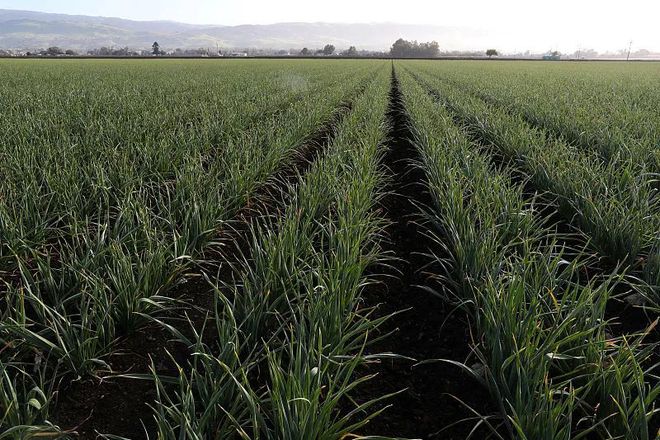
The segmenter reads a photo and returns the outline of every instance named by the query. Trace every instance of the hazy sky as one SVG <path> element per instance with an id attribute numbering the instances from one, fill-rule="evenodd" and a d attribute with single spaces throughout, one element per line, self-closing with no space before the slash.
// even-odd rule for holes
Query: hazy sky
<path id="1" fill-rule="evenodd" d="M 111 16 L 143 20 L 170 20 L 201 24 L 263 24 L 292 21 L 363 22 L 389 22 L 459 26 L 488 30 L 494 46 L 510 51 L 528 49 L 545 50 L 553 48 L 566 51 L 578 48 L 623 49 L 632 40 L 634 49 L 643 48 L 660 51 L 660 0 L 458 0 L 409 0 L 405 1 L 379 0 L 330 0 L 313 2 L 306 0 L 104 0 L 0 0 L 0 8 L 33 10 L 74 14 Z"/>

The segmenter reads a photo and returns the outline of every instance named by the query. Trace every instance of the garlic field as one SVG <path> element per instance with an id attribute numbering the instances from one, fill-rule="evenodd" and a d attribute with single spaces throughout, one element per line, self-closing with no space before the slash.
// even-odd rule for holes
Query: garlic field
<path id="1" fill-rule="evenodd" d="M 660 435 L 660 159 L 660 63 L 362 60 L 153 60 L 0 60 L 0 439 L 347 439 L 352 438 L 523 439 L 657 439 Z"/>

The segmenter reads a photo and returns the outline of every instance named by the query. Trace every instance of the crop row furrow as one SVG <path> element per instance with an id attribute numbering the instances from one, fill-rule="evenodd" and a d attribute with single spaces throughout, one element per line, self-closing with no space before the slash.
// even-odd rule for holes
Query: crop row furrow
<path id="1" fill-rule="evenodd" d="M 472 413 L 455 398 L 482 412 L 488 404 L 488 394 L 480 390 L 476 382 L 462 373 L 461 368 L 449 366 L 437 375 L 437 366 L 423 361 L 441 358 L 462 362 L 470 355 L 470 333 L 463 313 L 457 313 L 451 305 L 444 305 L 442 300 L 428 292 L 445 282 L 432 274 L 439 272 L 431 257 L 435 251 L 428 237 L 428 229 L 422 212 L 430 203 L 425 173 L 419 165 L 419 153 L 411 142 L 410 122 L 406 114 L 399 83 L 394 70 L 392 72 L 388 113 L 389 128 L 388 145 L 381 162 L 388 173 L 380 208 L 386 221 L 383 246 L 386 263 L 372 269 L 372 276 L 376 282 L 369 289 L 366 295 L 367 304 L 375 306 L 375 316 L 388 318 L 380 330 L 375 344 L 367 349 L 371 353 L 392 353 L 389 357 L 366 366 L 365 373 L 377 375 L 369 384 L 365 397 L 376 397 L 385 393 L 398 393 L 382 405 L 389 405 L 382 415 L 358 432 L 363 435 L 385 435 L 397 438 L 427 438 L 439 433 L 446 439 L 462 439 L 468 436 L 474 426 L 461 422 L 472 417 Z"/>

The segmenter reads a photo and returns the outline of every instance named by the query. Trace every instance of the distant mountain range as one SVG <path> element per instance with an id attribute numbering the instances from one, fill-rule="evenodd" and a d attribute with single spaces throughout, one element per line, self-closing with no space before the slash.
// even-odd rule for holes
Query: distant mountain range
<path id="1" fill-rule="evenodd" d="M 226 49 L 298 49 L 305 47 L 313 49 L 322 47 L 326 44 L 334 44 L 339 50 L 354 45 L 359 49 L 372 50 L 386 50 L 399 37 L 424 41 L 437 40 L 444 47 L 455 49 L 479 48 L 486 35 L 482 32 L 465 28 L 422 25 L 409 25 L 389 23 L 349 24 L 323 23 L 281 23 L 269 25 L 246 25 L 232 26 L 210 25 L 195 25 L 166 21 L 138 21 L 116 18 L 83 16 L 0 9 L 0 49 L 35 49 L 53 46 L 81 51 L 101 47 L 127 47 L 137 50 L 150 48 L 153 42 L 157 41 L 163 49 L 182 49 L 213 48 L 217 45 Z"/>

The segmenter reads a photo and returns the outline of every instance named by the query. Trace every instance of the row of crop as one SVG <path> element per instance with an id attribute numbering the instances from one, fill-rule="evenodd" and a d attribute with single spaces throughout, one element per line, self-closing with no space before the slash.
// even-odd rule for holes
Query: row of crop
<path id="1" fill-rule="evenodd" d="M 75 170 L 65 161 L 49 168 L 57 172 L 61 170 L 71 179 L 54 179 L 70 186 L 59 188 L 93 206 L 100 205 L 99 212 L 92 217 L 62 216 L 55 225 L 40 225 L 46 229 L 57 229 L 55 245 L 43 248 L 28 242 L 22 249 L 10 253 L 19 263 L 20 280 L 3 279 L 3 307 L 0 325 L 1 344 L 9 349 L 0 351 L 0 361 L 3 377 L 0 387 L 0 425 L 4 429 L 44 420 L 54 388 L 63 374 L 83 375 L 103 365 L 103 356 L 111 350 L 116 337 L 131 330 L 144 321 L 143 314 L 156 313 L 171 300 L 165 294 L 181 272 L 208 240 L 215 229 L 236 212 L 258 185 L 291 156 L 296 147 L 309 140 L 319 128 L 330 119 L 342 101 L 350 100 L 369 81 L 367 73 L 379 67 L 373 65 L 356 70 L 351 81 L 338 82 L 327 72 L 323 85 L 311 88 L 289 108 L 254 126 L 249 126 L 228 136 L 213 161 L 204 164 L 199 149 L 186 152 L 185 145 L 164 147 L 162 155 L 181 147 L 179 155 L 186 162 L 171 169 L 171 173 L 127 174 L 128 182 L 116 187 L 103 176 L 114 167 L 99 160 L 87 168 L 80 161 L 81 171 L 90 171 L 86 178 L 103 190 L 104 194 L 76 193 Z M 132 146 L 116 149 L 125 160 L 114 162 L 131 166 Z M 28 218 L 30 212 L 16 207 L 14 212 Z M 144 151 L 165 162 L 145 144 Z M 32 157 L 37 155 L 24 145 L 24 150 Z M 119 172 L 116 182 L 124 182 Z M 323 100 L 314 96 L 322 91 Z M 166 135 L 160 145 L 167 145 Z M 142 185 L 150 179 L 153 185 Z M 118 203 L 108 203 L 111 197 Z"/>
<path id="2" fill-rule="evenodd" d="M 214 329 L 212 341 L 182 339 L 194 348 L 194 357 L 179 378 L 154 377 L 160 393 L 155 408 L 159 439 L 259 438 L 286 439 L 342 439 L 369 420 L 371 402 L 360 402 L 353 408 L 348 397 L 365 378 L 360 378 L 355 369 L 365 360 L 362 351 L 371 330 L 378 325 L 360 305 L 360 293 L 365 279 L 364 270 L 378 258 L 378 236 L 382 225 L 374 210 L 383 179 L 378 164 L 384 133 L 383 121 L 386 103 L 386 73 L 383 69 L 337 130 L 337 135 L 327 154 L 316 162 L 298 184 L 288 189 L 287 204 L 280 218 L 253 226 L 249 254 L 251 258 L 239 267 L 240 281 L 236 286 L 216 286 L 217 308 L 210 324 Z M 171 391 L 166 385 L 172 378 L 176 385 Z"/>
<path id="3" fill-rule="evenodd" d="M 486 386 L 498 407 L 510 436 L 522 439 L 577 439 L 590 435 L 599 438 L 652 439 L 654 434 L 648 431 L 655 401 L 660 395 L 660 385 L 649 385 L 653 375 L 640 367 L 658 346 L 641 346 L 641 338 L 612 338 L 607 331 L 608 324 L 604 317 L 606 303 L 611 294 L 614 277 L 581 285 L 574 282 L 585 263 L 579 258 L 566 262 L 549 229 L 542 227 L 544 222 L 534 197 L 527 198 L 521 184 L 515 183 L 506 172 L 492 165 L 487 151 L 470 141 L 466 133 L 455 125 L 452 116 L 428 94 L 410 74 L 401 74 L 401 85 L 405 103 L 433 201 L 429 214 L 437 246 L 446 250 L 447 257 L 439 263 L 448 270 L 439 276 L 448 281 L 444 295 L 451 301 L 465 307 L 474 319 L 476 342 L 474 349 L 480 367 L 463 367 Z M 484 418 L 485 422 L 498 429 L 492 418 Z"/>
<path id="4" fill-rule="evenodd" d="M 291 153 L 323 123 L 328 120 L 339 103 L 354 94 L 359 86 L 359 81 L 325 90 L 325 100 L 302 99 L 280 116 L 243 132 L 239 138 L 229 140 L 216 160 L 203 167 L 198 156 L 190 152 L 186 163 L 174 171 L 170 181 L 160 181 L 150 185 L 127 183 L 122 188 L 104 181 L 102 176 L 86 176 L 104 192 L 76 194 L 84 203 L 99 205 L 96 214 L 60 216 L 61 226 L 43 229 L 54 229 L 59 236 L 54 244 L 43 248 L 26 244 L 26 252 L 13 252 L 19 265 L 20 282 L 8 285 L 4 299 L 9 306 L 3 317 L 2 329 L 14 338 L 27 342 L 29 349 L 40 349 L 67 365 L 68 370 L 80 373 L 92 370 L 118 334 L 132 331 L 140 321 L 138 313 L 150 311 L 190 260 L 204 245 L 218 226 L 233 215 L 259 183 L 264 181 Z M 56 191 L 59 197 L 76 192 L 74 180 L 69 188 Z M 15 206 L 16 214 L 28 217 L 31 213 L 30 208 Z M 107 171 L 104 164 L 98 163 L 92 168 L 100 173 Z M 76 168 L 67 168 L 66 173 L 74 179 Z M 18 236 L 17 241 L 23 245 L 24 237 Z M 113 197 L 117 202 L 103 203 Z"/>
<path id="5" fill-rule="evenodd" d="M 658 304 L 657 287 L 660 283 L 660 198 L 652 182 L 630 169 L 614 163 L 606 164 L 589 154 L 558 139 L 550 138 L 543 131 L 530 127 L 522 118 L 507 113 L 459 90 L 455 87 L 436 78 L 415 72 L 414 76 L 449 109 L 457 120 L 468 129 L 482 143 L 495 146 L 498 152 L 525 171 L 536 189 L 549 192 L 558 198 L 560 211 L 565 219 L 576 226 L 588 236 L 589 244 L 596 254 L 609 260 L 611 266 L 620 265 L 641 277 L 647 285 L 639 288 L 648 296 L 652 303 Z"/>
<path id="6" fill-rule="evenodd" d="M 632 68 L 627 71 L 634 83 L 618 82 L 616 74 L 603 75 L 598 79 L 588 72 L 573 72 L 574 76 L 570 78 L 559 72 L 539 72 L 520 66 L 523 72 L 510 72 L 506 66 L 502 69 L 491 68 L 478 71 L 471 70 L 468 66 L 463 65 L 457 70 L 449 67 L 427 69 L 484 99 L 522 116 L 528 121 L 585 148 L 596 150 L 606 161 L 621 162 L 635 165 L 638 173 L 656 173 L 660 173 L 660 127 L 657 116 L 658 111 L 657 102 L 644 102 L 644 97 L 635 97 L 633 87 L 640 87 L 636 83 L 648 72 L 640 70 L 639 74 Z M 646 84 L 645 95 L 657 89 Z"/>
<path id="7" fill-rule="evenodd" d="M 307 80 L 306 87 L 282 87 L 280 75 L 293 74 L 287 70 L 249 72 L 246 65 L 223 71 L 222 82 L 206 82 L 218 75 L 206 70 L 189 78 L 173 65 L 163 72 L 153 71 L 141 73 L 134 65 L 111 69 L 96 80 L 93 70 L 82 74 L 61 66 L 53 70 L 60 76 L 49 80 L 42 77 L 38 87 L 27 81 L 22 86 L 2 91 L 9 104 L 0 115 L 0 127 L 7 136 L 0 139 L 0 172 L 4 178 L 1 187 L 0 224 L 3 240 L 0 246 L 0 270 L 8 271 L 15 262 L 12 253 L 19 253 L 24 248 L 39 248 L 69 233 L 61 230 L 79 223 L 84 229 L 105 221 L 117 222 L 118 213 L 137 202 L 156 209 L 175 188 L 184 172 L 187 179 L 198 179 L 198 174 L 231 173 L 231 168 L 226 169 L 240 152 L 239 146 L 255 145 L 261 147 L 282 134 L 272 133 L 282 119 L 270 114 L 284 101 L 315 96 L 346 82 L 343 76 L 311 68 L 300 81 Z M 165 93 L 159 91 L 166 73 L 169 86 L 177 84 L 181 90 Z M 65 78 L 69 79 L 72 90 L 60 91 Z M 175 195 L 174 202 L 180 199 L 182 203 L 190 199 L 187 194 Z M 293 119 L 298 115 L 299 108 L 293 108 L 286 116 Z M 176 224 L 181 223 L 178 217 L 164 219 Z M 365 73 L 363 67 L 352 73 L 358 76 Z M 158 204 L 148 202 L 157 195 Z M 231 196 L 231 185 L 226 192 Z"/>

